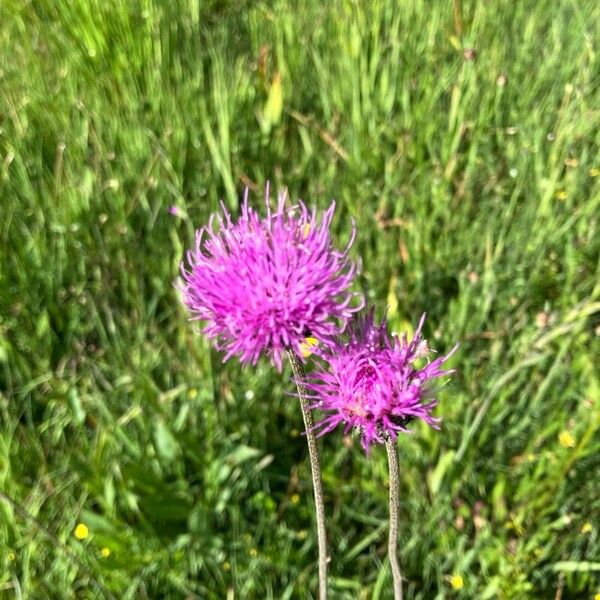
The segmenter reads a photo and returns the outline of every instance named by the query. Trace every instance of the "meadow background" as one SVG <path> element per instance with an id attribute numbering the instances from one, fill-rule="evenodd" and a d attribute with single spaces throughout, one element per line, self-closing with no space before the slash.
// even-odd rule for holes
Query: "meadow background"
<path id="1" fill-rule="evenodd" d="M 440 395 L 441 432 L 418 426 L 400 441 L 402 481 L 401 554 L 408 598 L 592 599 L 600 592 L 600 58 L 600 3 L 574 0 L 511 2 L 311 1 L 2 0 L 0 9 L 0 598 L 263 599 L 315 598 L 316 554 L 309 470 L 298 405 L 288 396 L 290 372 L 279 375 L 263 361 L 257 369 L 225 364 L 188 322 L 173 286 L 184 250 L 221 199 L 235 212 L 246 184 L 261 204 L 265 181 L 322 208 L 334 197 L 338 203 L 335 227 L 340 245 L 348 239 L 351 218 L 358 224 L 353 256 L 364 260 L 359 285 L 379 307 L 388 306 L 393 330 L 410 329 L 426 310 L 426 335 L 440 352 L 462 342 L 452 362 L 459 373 Z M 385 557 L 387 517 L 386 459 L 384 450 L 366 458 L 357 440 L 337 433 L 323 440 L 324 481 L 331 543 L 331 599 L 391 599 L 391 578 Z M 80 522 L 88 528 L 84 540 L 73 534 Z"/>

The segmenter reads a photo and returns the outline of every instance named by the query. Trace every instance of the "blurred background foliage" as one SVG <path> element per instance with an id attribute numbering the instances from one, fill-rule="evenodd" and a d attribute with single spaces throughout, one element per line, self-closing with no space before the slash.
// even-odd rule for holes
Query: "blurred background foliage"
<path id="1" fill-rule="evenodd" d="M 314 598 L 316 552 L 308 465 L 298 407 L 289 396 L 289 372 L 280 377 L 265 362 L 255 369 L 225 364 L 188 322 L 173 286 L 184 250 L 221 199 L 235 212 L 245 185 L 261 204 L 265 181 L 321 207 L 338 200 L 335 228 L 342 245 L 355 219 L 358 234 L 353 253 L 364 264 L 359 286 L 388 314 L 395 331 L 410 329 L 425 310 L 430 344 L 441 352 L 461 341 L 453 362 L 459 373 L 441 393 L 442 432 L 420 427 L 400 440 L 402 480 L 401 556 L 408 598 L 593 598 L 600 590 L 600 275 L 600 60 L 600 5 L 595 2 L 465 2 L 313 1 L 4 0 L 0 5 L 0 511 L 0 589 L 6 598 Z M 356 440 L 337 433 L 322 440 L 332 554 L 331 598 L 390 599 L 390 575 L 386 559 L 386 453 L 365 456 Z"/>

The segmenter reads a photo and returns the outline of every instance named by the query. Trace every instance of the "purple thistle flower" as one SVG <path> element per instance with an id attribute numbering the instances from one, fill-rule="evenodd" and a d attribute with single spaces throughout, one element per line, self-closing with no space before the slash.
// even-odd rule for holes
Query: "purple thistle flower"
<path id="1" fill-rule="evenodd" d="M 403 335 L 401 339 L 388 335 L 386 319 L 375 325 L 373 309 L 356 316 L 350 324 L 344 340 L 338 340 L 335 346 L 316 351 L 319 357 L 317 369 L 304 381 L 313 401 L 311 408 L 318 408 L 326 413 L 325 417 L 315 425 L 321 435 L 331 431 L 341 424 L 345 424 L 345 433 L 356 428 L 361 434 L 361 443 L 367 454 L 372 443 L 384 443 L 388 434 L 395 441 L 398 432 L 408 432 L 407 425 L 412 419 L 420 419 L 437 429 L 439 420 L 431 414 L 438 401 L 432 395 L 431 380 L 453 373 L 453 370 L 441 370 L 441 365 L 455 352 L 457 345 L 447 354 L 431 361 L 419 368 L 417 364 L 418 359 L 427 358 L 430 353 L 427 343 L 421 336 L 425 315 L 421 319 L 411 342 Z"/>
<path id="2" fill-rule="evenodd" d="M 222 214 L 211 216 L 208 225 L 196 231 L 196 247 L 187 253 L 187 264 L 181 263 L 183 301 L 195 319 L 206 321 L 205 335 L 215 342 L 217 349 L 225 351 L 224 361 L 235 355 L 244 363 L 255 364 L 262 353 L 268 353 L 280 371 L 282 367 L 282 353 L 289 347 L 302 357 L 301 345 L 309 335 L 326 344 L 342 332 L 351 316 L 362 307 L 362 296 L 358 306 L 352 306 L 352 302 L 359 294 L 349 291 L 358 267 L 348 259 L 348 251 L 354 239 L 354 227 L 351 239 L 345 250 L 339 251 L 333 247 L 330 231 L 335 205 L 334 201 L 319 219 L 315 208 L 309 211 L 303 201 L 286 208 L 286 194 L 279 194 L 276 210 L 271 209 L 268 186 L 266 196 L 267 215 L 262 218 L 248 204 L 248 190 L 246 189 L 240 217 L 235 222 L 222 204 Z"/>

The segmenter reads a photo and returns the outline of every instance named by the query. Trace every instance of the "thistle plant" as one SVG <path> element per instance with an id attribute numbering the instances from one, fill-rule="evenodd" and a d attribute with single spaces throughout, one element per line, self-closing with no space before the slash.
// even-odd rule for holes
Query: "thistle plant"
<path id="1" fill-rule="evenodd" d="M 249 206 L 246 192 L 239 218 L 234 221 L 223 205 L 222 214 L 211 216 L 208 225 L 197 231 L 195 248 L 187 253 L 187 264 L 181 264 L 183 300 L 195 319 L 206 321 L 203 334 L 215 342 L 216 348 L 225 352 L 223 361 L 237 355 L 241 363 L 256 364 L 261 355 L 268 354 L 277 368 L 281 372 L 283 354 L 290 349 L 295 356 L 302 357 L 302 344 L 311 336 L 326 344 L 331 342 L 343 331 L 348 320 L 361 306 L 360 296 L 350 290 L 356 271 L 356 265 L 349 260 L 348 251 L 354 240 L 354 230 L 346 248 L 340 252 L 334 248 L 330 233 L 330 227 L 335 208 L 335 202 L 319 217 L 315 208 L 310 213 L 303 201 L 287 208 L 285 194 L 280 194 L 274 212 L 269 202 L 267 189 L 266 217 L 262 218 Z"/>
<path id="2" fill-rule="evenodd" d="M 242 363 L 256 364 L 261 355 L 267 355 L 278 370 L 282 371 L 283 355 L 287 354 L 294 374 L 307 437 L 316 510 L 319 557 L 319 598 L 325 600 L 327 593 L 327 546 L 322 488 L 318 451 L 311 412 L 304 388 L 303 347 L 307 338 L 317 338 L 323 345 L 332 344 L 343 331 L 348 321 L 362 306 L 362 297 L 350 289 L 358 267 L 349 259 L 348 252 L 354 238 L 354 227 L 349 244 L 342 251 L 335 248 L 331 237 L 330 228 L 335 208 L 335 202 L 321 215 L 313 208 L 310 212 L 302 201 L 288 207 L 285 194 L 279 194 L 276 207 L 272 209 L 267 186 L 266 197 L 266 216 L 262 217 L 249 205 L 246 191 L 239 217 L 234 219 L 223 205 L 221 214 L 211 216 L 207 226 L 197 230 L 194 248 L 188 252 L 181 268 L 183 301 L 194 319 L 205 322 L 204 333 L 224 355 L 223 362 L 235 356 Z"/>
<path id="3" fill-rule="evenodd" d="M 451 374 L 453 370 L 442 370 L 442 364 L 456 351 L 457 345 L 446 355 L 430 360 L 431 352 L 421 333 L 425 315 L 421 319 L 411 341 L 404 335 L 400 338 L 388 334 L 386 319 L 376 325 L 372 309 L 354 317 L 350 324 L 346 335 L 339 338 L 332 344 L 317 351 L 317 367 L 303 382 L 311 398 L 310 408 L 321 410 L 325 416 L 314 426 L 320 435 L 330 432 L 339 425 L 343 425 L 345 434 L 353 430 L 359 434 L 363 448 L 368 454 L 373 444 L 385 444 L 388 456 L 390 489 L 389 496 L 390 523 L 388 545 L 388 553 L 392 572 L 395 600 L 402 600 L 402 577 L 397 553 L 399 520 L 399 471 L 396 441 L 399 433 L 410 433 L 408 426 L 411 421 L 418 419 L 437 429 L 440 418 L 433 416 L 433 410 L 437 405 L 433 383 L 438 378 Z"/>
<path id="4" fill-rule="evenodd" d="M 390 523 L 388 545 L 395 599 L 402 600 L 402 576 L 397 553 L 399 521 L 399 465 L 396 441 L 399 433 L 410 433 L 409 424 L 418 419 L 437 429 L 440 419 L 432 414 L 436 404 L 434 381 L 454 371 L 441 368 L 455 350 L 432 360 L 430 348 L 421 335 L 425 314 L 421 319 L 411 341 L 405 336 L 389 336 L 386 319 L 376 324 L 373 309 L 363 311 L 362 296 L 350 290 L 358 268 L 347 255 L 356 234 L 353 227 L 350 241 L 344 250 L 334 248 L 330 232 L 335 203 L 320 215 L 300 201 L 289 207 L 285 194 L 280 194 L 273 210 L 266 187 L 266 215 L 262 218 L 249 204 L 246 190 L 239 217 L 235 220 L 222 204 L 222 213 L 212 215 L 207 225 L 197 230 L 195 245 L 181 265 L 181 290 L 184 303 L 194 319 L 205 322 L 204 333 L 224 355 L 223 362 L 236 356 L 242 364 L 255 364 L 265 354 L 281 372 L 285 353 L 291 365 L 304 422 L 310 461 L 315 504 L 319 560 L 319 599 L 325 600 L 327 595 L 327 543 L 321 475 L 316 437 L 327 433 L 342 425 L 345 433 L 355 430 L 367 455 L 374 444 L 385 444 L 388 458 L 390 487 L 389 496 Z M 314 347 L 316 366 L 308 376 L 304 370 L 303 361 L 307 354 L 307 340 Z M 311 412 L 317 408 L 324 416 L 315 424 Z"/>

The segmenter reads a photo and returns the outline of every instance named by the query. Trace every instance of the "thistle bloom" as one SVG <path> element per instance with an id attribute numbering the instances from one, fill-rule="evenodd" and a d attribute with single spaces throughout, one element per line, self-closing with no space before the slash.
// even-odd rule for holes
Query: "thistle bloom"
<path id="1" fill-rule="evenodd" d="M 248 190 L 245 195 L 239 219 L 234 220 L 222 204 L 222 214 L 212 215 L 207 226 L 197 230 L 195 248 L 187 253 L 187 264 L 181 263 L 183 301 L 195 319 L 205 321 L 205 335 L 214 341 L 217 349 L 225 351 L 224 361 L 235 355 L 244 363 L 255 364 L 262 353 L 268 354 L 281 371 L 282 353 L 289 348 L 302 357 L 302 345 L 309 336 L 326 343 L 342 332 L 350 318 L 361 306 L 351 306 L 358 294 L 348 291 L 358 268 L 349 260 L 348 251 L 354 239 L 354 230 L 347 248 L 341 251 L 334 248 L 330 232 L 335 205 L 334 201 L 319 219 L 315 207 L 310 212 L 302 201 L 287 208 L 285 194 L 279 195 L 275 211 L 270 204 L 267 187 L 266 216 L 262 218 L 248 204 Z"/>
<path id="2" fill-rule="evenodd" d="M 450 370 L 441 370 L 441 366 L 455 350 L 457 346 L 446 355 L 430 361 L 427 343 L 421 335 L 425 314 L 421 319 L 411 342 L 404 336 L 400 338 L 388 336 L 386 319 L 376 326 L 372 310 L 352 320 L 345 340 L 338 341 L 335 346 L 317 352 L 320 358 L 318 367 L 307 379 L 305 384 L 313 399 L 312 408 L 317 408 L 326 413 L 324 418 L 315 425 L 321 435 L 331 431 L 341 424 L 345 424 L 345 433 L 356 428 L 361 434 L 361 444 L 368 453 L 371 443 L 384 443 L 387 436 L 395 440 L 399 432 L 408 432 L 407 425 L 412 419 L 420 419 L 437 429 L 440 419 L 433 416 L 432 412 L 437 403 L 431 388 L 431 380 L 454 372 Z M 418 367 L 419 358 L 428 360 L 424 366 Z"/>

